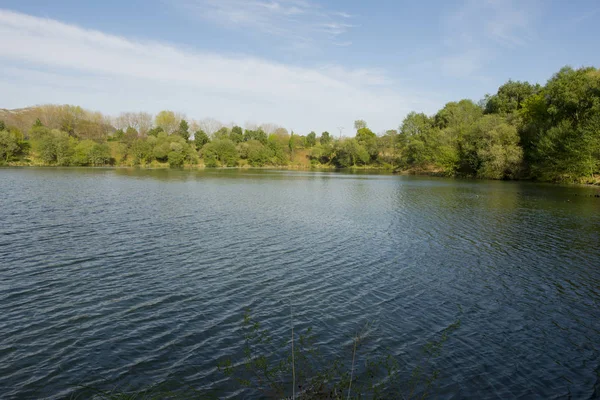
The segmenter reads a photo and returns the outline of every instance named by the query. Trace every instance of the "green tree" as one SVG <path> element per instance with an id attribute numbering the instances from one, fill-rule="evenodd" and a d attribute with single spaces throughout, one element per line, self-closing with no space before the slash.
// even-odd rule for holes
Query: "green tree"
<path id="1" fill-rule="evenodd" d="M 323 165 L 328 164 L 331 162 L 334 155 L 334 146 L 330 143 L 323 144 L 319 143 L 311 149 L 310 155 L 311 163 L 316 164 L 321 164 Z"/>
<path id="2" fill-rule="evenodd" d="M 157 137 L 159 133 L 164 132 L 164 130 L 162 127 L 158 126 L 159 127 L 150 128 L 152 129 L 148 130 L 148 136 L 150 136 Z"/>
<path id="3" fill-rule="evenodd" d="M 356 139 L 359 144 L 366 149 L 369 155 L 371 161 L 375 161 L 378 157 L 379 151 L 378 143 L 376 134 L 368 128 L 364 127 L 357 130 Z"/>
<path id="4" fill-rule="evenodd" d="M 166 140 L 159 140 L 154 146 L 152 153 L 154 158 L 158 161 L 163 162 L 167 162 L 168 160 L 168 154 L 170 153 L 171 149 L 170 143 Z"/>
<path id="5" fill-rule="evenodd" d="M 210 167 L 227 166 L 232 167 L 237 165 L 239 159 L 239 155 L 234 142 L 228 139 L 216 139 L 206 144 L 202 149 L 202 155 L 206 166 Z"/>
<path id="6" fill-rule="evenodd" d="M 140 164 L 144 164 L 152 160 L 152 144 L 147 140 L 139 138 L 133 141 L 129 149 L 128 156 L 130 156 L 134 164 L 138 165 Z"/>
<path id="7" fill-rule="evenodd" d="M 182 137 L 186 142 L 189 140 L 190 135 L 189 130 L 189 126 L 186 120 L 182 119 L 179 125 L 179 127 L 177 131 L 178 135 Z"/>
<path id="8" fill-rule="evenodd" d="M 110 164 L 110 149 L 106 143 L 97 143 L 91 140 L 82 140 L 75 147 L 73 161 L 75 165 L 86 166 L 100 166 Z"/>
<path id="9" fill-rule="evenodd" d="M 0 160 L 7 162 L 11 161 L 13 157 L 14 157 L 19 153 L 21 149 L 18 138 L 13 132 L 2 130 L 0 133 Z"/>
<path id="10" fill-rule="evenodd" d="M 357 131 L 361 129 L 367 128 L 367 124 L 365 120 L 359 119 L 354 122 L 354 127 L 356 131 Z"/>
<path id="11" fill-rule="evenodd" d="M 599 150 L 600 144 L 600 71 L 594 68 L 581 68 L 576 70 L 566 66 L 552 77 L 538 95 L 528 98 L 524 103 L 519 115 L 522 119 L 521 138 L 526 158 L 533 177 L 544 180 L 561 180 L 574 181 L 583 177 L 594 177 L 599 170 L 600 158 Z"/>
<path id="12" fill-rule="evenodd" d="M 447 128 L 455 129 L 461 134 L 471 127 L 483 114 L 483 110 L 471 100 L 465 99 L 456 102 L 452 102 L 448 103 L 436 114 L 434 119 L 436 126 L 442 129 Z"/>
<path id="13" fill-rule="evenodd" d="M 599 170 L 600 165 L 598 156 L 600 149 L 600 130 L 597 125 L 588 131 L 584 129 L 575 127 L 567 120 L 563 120 L 556 126 L 546 131 L 539 141 L 537 148 L 537 161 L 532 167 L 535 176 L 544 180 L 561 181 L 576 181 L 579 177 L 592 176 Z"/>
<path id="14" fill-rule="evenodd" d="M 287 165 L 289 162 L 289 155 L 288 150 L 289 136 L 284 129 L 277 131 L 269 136 L 267 144 L 273 154 L 272 160 L 275 165 Z"/>
<path id="15" fill-rule="evenodd" d="M 125 132 L 122 130 L 124 129 L 117 129 L 113 134 L 111 139 L 108 140 L 112 140 L 117 141 L 122 141 L 125 135 Z"/>
<path id="16" fill-rule="evenodd" d="M 516 178 L 520 172 L 523 155 L 522 149 L 519 145 L 519 136 L 516 128 L 507 123 L 505 119 L 497 115 L 486 115 L 478 121 L 474 125 L 466 137 L 464 149 L 465 158 L 474 174 L 481 178 L 496 179 Z"/>
<path id="17" fill-rule="evenodd" d="M 541 90 L 539 85 L 533 85 L 527 82 L 514 81 L 510 80 L 500 87 L 495 95 L 487 96 L 485 100 L 485 113 L 490 114 L 508 114 L 520 110 L 527 99 Z"/>
<path id="18" fill-rule="evenodd" d="M 258 130 L 248 130 L 248 129 L 244 131 L 244 141 L 257 140 L 263 144 L 266 144 L 268 139 L 267 134 L 260 128 L 256 129 Z"/>
<path id="19" fill-rule="evenodd" d="M 400 163 L 406 167 L 417 167 L 423 169 L 429 169 L 440 170 L 449 175 L 455 172 L 459 163 L 459 156 L 457 138 L 452 126 L 442 129 L 436 125 L 435 119 L 420 113 L 411 112 L 405 118 L 400 128 L 400 132 L 398 135 L 398 145 L 401 156 Z"/>
<path id="20" fill-rule="evenodd" d="M 168 162 L 170 167 L 173 168 L 179 168 L 183 167 L 185 159 L 185 154 L 181 151 L 170 151 L 168 154 Z"/>
<path id="21" fill-rule="evenodd" d="M 208 136 L 203 130 L 199 129 L 194 134 L 194 142 L 198 150 L 202 148 L 205 144 L 206 144 L 211 141 L 210 140 Z"/>
<path id="22" fill-rule="evenodd" d="M 242 128 L 238 126 L 234 126 L 231 130 L 230 134 L 229 135 L 229 139 L 233 141 L 233 142 L 237 144 L 242 142 L 244 140 L 244 136 Z"/>
<path id="23" fill-rule="evenodd" d="M 96 121 L 84 119 L 80 119 L 77 123 L 74 135 L 81 140 L 87 140 L 85 139 L 93 140 L 99 142 L 103 141 L 107 139 L 107 130 L 105 125 Z"/>
<path id="24" fill-rule="evenodd" d="M 269 147 L 264 145 L 260 142 L 256 140 L 251 140 L 244 143 L 248 146 L 247 150 L 247 157 L 248 163 L 252 166 L 263 166 L 272 163 L 273 151 Z"/>
<path id="25" fill-rule="evenodd" d="M 131 143 L 138 138 L 139 134 L 137 130 L 129 125 L 123 135 L 123 136 L 122 140 L 127 143 Z"/>
<path id="26" fill-rule="evenodd" d="M 85 111 L 79 106 L 66 105 L 64 106 L 60 106 L 57 111 L 59 115 L 58 116 L 60 130 L 65 132 L 72 136 L 80 136 L 77 131 L 79 128 L 80 123 L 85 117 Z"/>
<path id="27" fill-rule="evenodd" d="M 56 144 L 54 140 L 53 135 L 49 131 L 44 134 L 37 136 L 33 139 L 33 146 L 39 158 L 43 163 L 47 164 L 51 164 L 57 162 L 56 155 Z"/>
<path id="28" fill-rule="evenodd" d="M 307 148 L 311 148 L 316 145 L 316 133 L 313 131 L 312 131 L 306 136 L 305 143 L 305 144 Z"/>
<path id="29" fill-rule="evenodd" d="M 106 165 L 111 163 L 111 158 L 110 149 L 107 143 L 95 143 L 91 150 L 89 154 L 89 158 L 91 165 L 96 166 L 101 166 Z"/>
<path id="30" fill-rule="evenodd" d="M 370 156 L 366 149 L 354 139 L 347 139 L 336 143 L 335 155 L 332 161 L 339 168 L 344 168 L 368 163 Z"/>
<path id="31" fill-rule="evenodd" d="M 155 126 L 162 128 L 162 130 L 168 134 L 170 134 L 176 131 L 180 124 L 180 118 L 172 111 L 165 110 L 158 113 L 155 118 Z"/>
<path id="32" fill-rule="evenodd" d="M 319 139 L 320 144 L 322 145 L 326 145 L 330 143 L 331 143 L 332 139 L 330 133 L 326 131 L 324 131 L 321 135 Z"/>
<path id="33" fill-rule="evenodd" d="M 75 152 L 75 148 L 77 144 L 77 140 L 65 133 L 57 130 L 53 130 L 53 149 L 55 153 L 54 157 L 53 157 L 57 164 L 61 166 L 67 166 L 71 164 Z"/>
<path id="34" fill-rule="evenodd" d="M 399 143 L 407 166 L 417 165 L 421 166 L 430 160 L 425 154 L 426 147 L 425 144 L 426 139 L 434 128 L 434 120 L 422 113 L 410 112 L 405 118 L 400 126 Z"/>
<path id="35" fill-rule="evenodd" d="M 225 127 L 222 127 L 213 133 L 213 138 L 216 140 L 230 139 L 230 132 L 229 128 Z"/>

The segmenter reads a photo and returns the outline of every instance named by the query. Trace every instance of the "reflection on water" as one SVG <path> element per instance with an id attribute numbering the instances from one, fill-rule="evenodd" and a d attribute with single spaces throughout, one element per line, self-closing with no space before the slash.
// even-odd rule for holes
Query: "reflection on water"
<path id="1" fill-rule="evenodd" d="M 298 329 L 313 325 L 326 356 L 335 354 L 351 333 L 368 321 L 376 321 L 376 338 L 367 349 L 373 354 L 394 353 L 408 372 L 426 342 L 459 317 L 462 326 L 452 336 L 435 366 L 442 371 L 436 396 L 443 398 L 588 397 L 598 396 L 600 321 L 600 199 L 589 197 L 599 190 L 586 187 L 321 172 L 211 170 L 49 169 L 0 169 L 0 389 L 6 398 L 60 398 L 77 393 L 78 385 L 141 388 L 160 382 L 177 389 L 179 381 L 218 397 L 232 394 L 230 384 L 216 370 L 216 361 L 242 349 L 238 329 L 243 310 L 248 307 L 277 336 L 288 336 L 289 300 L 293 298 Z"/>

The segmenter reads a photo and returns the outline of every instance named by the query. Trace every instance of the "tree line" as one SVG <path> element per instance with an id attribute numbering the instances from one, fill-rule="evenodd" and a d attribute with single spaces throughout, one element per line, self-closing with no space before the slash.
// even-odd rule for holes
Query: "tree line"
<path id="1" fill-rule="evenodd" d="M 113 118 L 75 106 L 45 105 L 26 109 L 0 112 L 0 163 L 12 164 L 74 166 L 135 165 L 168 165 L 172 167 L 203 164 L 207 167 L 264 166 L 369 167 L 453 176 L 462 176 L 492 179 L 533 179 L 547 181 L 598 182 L 597 176 L 600 171 L 600 70 L 592 67 L 574 69 L 566 66 L 551 77 L 545 85 L 510 80 L 499 88 L 497 92 L 476 103 L 467 99 L 448 103 L 434 115 L 412 112 L 407 115 L 398 128 L 375 134 L 362 119 L 354 122 L 354 137 L 335 138 L 327 132 L 300 135 L 273 124 L 241 127 L 236 125 L 225 126 L 216 120 L 188 121 L 183 115 L 170 111 L 162 111 L 154 116 L 147 113 L 125 113 Z"/>

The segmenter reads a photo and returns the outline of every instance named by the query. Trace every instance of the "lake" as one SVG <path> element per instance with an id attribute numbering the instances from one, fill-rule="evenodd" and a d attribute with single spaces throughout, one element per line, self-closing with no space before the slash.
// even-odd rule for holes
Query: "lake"
<path id="1" fill-rule="evenodd" d="M 185 386 L 214 397 L 260 397 L 256 392 L 241 389 L 217 369 L 217 362 L 229 356 L 239 356 L 244 343 L 240 328 L 245 309 L 279 340 L 290 339 L 291 304 L 296 331 L 312 327 L 325 358 L 349 351 L 354 333 L 370 325 L 364 354 L 373 356 L 389 354 L 396 358 L 406 379 L 423 358 L 423 346 L 440 335 L 443 329 L 459 319 L 460 327 L 451 333 L 431 366 L 439 370 L 433 398 L 591 398 L 600 396 L 600 201 L 598 188 L 515 182 L 483 181 L 327 172 L 217 170 L 55 169 L 0 169 L 0 398 L 85 398 L 89 387 L 107 390 L 138 390 L 159 384 L 176 392 Z"/>

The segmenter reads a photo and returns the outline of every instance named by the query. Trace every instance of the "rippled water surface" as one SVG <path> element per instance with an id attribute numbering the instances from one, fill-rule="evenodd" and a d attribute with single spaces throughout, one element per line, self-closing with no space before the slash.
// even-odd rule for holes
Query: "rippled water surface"
<path id="1" fill-rule="evenodd" d="M 458 318 L 462 323 L 446 342 L 435 366 L 441 371 L 435 394 L 440 398 L 595 398 L 600 394 L 600 199 L 592 197 L 599 189 L 510 182 L 471 181 L 316 172 L 51 169 L 0 169 L 0 398 L 65 398 L 81 394 L 81 386 L 140 389 L 160 382 L 175 390 L 184 384 L 217 397 L 249 395 L 232 389 L 231 382 L 216 369 L 217 361 L 242 349 L 239 325 L 246 307 L 277 336 L 289 336 L 290 300 L 298 328 L 312 325 L 322 348 L 334 355 L 367 320 L 376 325 L 369 350 L 373 354 L 392 353 L 409 372 L 425 343 Z"/>

